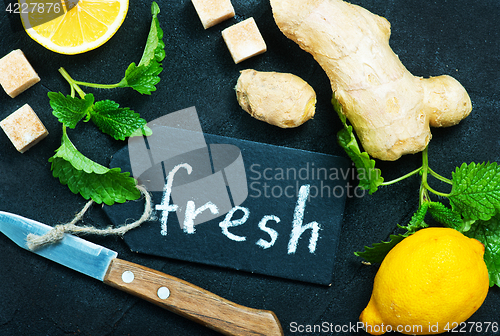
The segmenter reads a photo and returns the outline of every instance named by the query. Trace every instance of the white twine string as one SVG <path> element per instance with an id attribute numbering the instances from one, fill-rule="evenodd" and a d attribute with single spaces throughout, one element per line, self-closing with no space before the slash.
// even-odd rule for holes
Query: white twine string
<path id="1" fill-rule="evenodd" d="M 30 250 L 34 250 L 45 245 L 54 243 L 63 239 L 65 233 L 78 234 L 113 235 L 123 235 L 127 232 L 139 226 L 146 221 L 150 219 L 152 213 L 151 196 L 144 186 L 137 186 L 145 198 L 144 212 L 140 218 L 132 223 L 115 228 L 111 227 L 111 226 L 105 229 L 98 229 L 92 226 L 77 226 L 76 223 L 81 220 L 84 215 L 94 202 L 93 200 L 89 200 L 83 208 L 70 222 L 56 226 L 45 234 L 41 236 L 33 234 L 28 234 L 27 239 L 27 245 Z"/>

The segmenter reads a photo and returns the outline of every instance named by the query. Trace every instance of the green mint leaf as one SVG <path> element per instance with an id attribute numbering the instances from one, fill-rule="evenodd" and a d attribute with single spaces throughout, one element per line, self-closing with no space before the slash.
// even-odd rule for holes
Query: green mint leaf
<path id="1" fill-rule="evenodd" d="M 151 94 L 151 92 L 157 90 L 155 86 L 160 80 L 159 75 L 162 71 L 161 63 L 165 57 L 165 45 L 163 41 L 163 32 L 160 26 L 157 16 L 160 12 L 159 6 L 154 1 L 151 8 L 152 14 L 152 21 L 145 48 L 141 59 L 138 65 L 134 63 L 130 64 L 125 73 L 125 76 L 118 85 L 121 87 L 129 87 L 143 94 Z"/>
<path id="2" fill-rule="evenodd" d="M 467 220 L 480 220 L 487 221 L 496 214 L 500 212 L 500 166 L 495 162 L 493 163 L 484 163 L 480 164 L 472 163 L 468 165 L 464 163 L 452 175 L 452 180 L 453 186 L 450 194 L 448 197 L 453 209 L 461 214 Z"/>
<path id="3" fill-rule="evenodd" d="M 362 257 L 366 261 L 372 263 L 381 263 L 389 251 L 400 242 L 405 238 L 406 238 L 407 234 L 402 235 L 390 235 L 390 241 L 386 242 L 376 243 L 371 246 L 373 247 L 366 247 L 365 245 L 365 250 L 362 252 L 355 252 L 354 254 L 359 257 Z"/>
<path id="4" fill-rule="evenodd" d="M 90 113 L 91 119 L 101 131 L 112 136 L 117 140 L 124 140 L 136 131 L 146 125 L 146 121 L 139 117 L 141 116 L 128 108 L 120 108 L 118 103 L 110 100 L 103 100 L 95 103 L 93 108 Z"/>
<path id="5" fill-rule="evenodd" d="M 479 240 L 485 247 L 484 259 L 489 272 L 490 286 L 496 285 L 500 287 L 500 215 L 497 214 L 486 221 L 481 221 L 483 220 L 476 221 L 469 231 L 463 234 L 469 237 Z"/>
<path id="6" fill-rule="evenodd" d="M 428 202 L 430 206 L 429 207 L 429 212 L 434 219 L 438 222 L 446 226 L 447 227 L 455 229 L 463 233 L 467 226 L 467 224 L 462 218 L 460 214 L 454 210 L 447 207 L 442 203 L 438 202 Z"/>
<path id="7" fill-rule="evenodd" d="M 76 149 L 67 136 L 64 126 L 61 146 L 56 150 L 56 154 L 49 159 L 54 177 L 58 178 L 62 184 L 67 185 L 74 194 L 80 193 L 87 200 L 91 198 L 98 204 L 104 203 L 111 206 L 114 202 L 123 203 L 128 200 L 135 200 L 141 197 L 140 191 L 136 188 L 136 180 L 129 176 L 129 172 L 121 173 L 120 168 L 116 168 L 110 169 L 96 163 L 84 156 Z"/>
<path id="8" fill-rule="evenodd" d="M 94 102 L 94 96 L 91 94 L 86 94 L 84 99 L 74 98 L 69 95 L 65 96 L 59 92 L 49 92 L 48 96 L 50 100 L 50 104 L 53 110 L 53 114 L 66 127 L 74 129 L 79 121 L 88 114 Z"/>
<path id="9" fill-rule="evenodd" d="M 153 61 L 146 65 L 136 66 L 135 63 L 131 63 L 127 69 L 125 75 L 124 79 L 120 82 L 120 87 L 129 87 L 137 91 L 142 94 L 146 94 L 150 95 L 157 88 L 154 86 L 160 82 L 160 77 L 158 76 L 162 71 L 161 64 L 155 61 Z"/>
<path id="10" fill-rule="evenodd" d="M 407 226 L 402 226 L 398 225 L 398 226 L 407 230 L 408 232 L 404 235 L 408 235 L 413 233 L 420 229 L 428 227 L 428 226 L 425 222 L 425 217 L 429 208 L 430 204 L 430 202 L 424 202 L 414 214 L 411 219 Z"/>
<path id="11" fill-rule="evenodd" d="M 151 10 L 153 18 L 152 19 L 150 31 L 147 40 L 143 55 L 140 61 L 138 66 L 147 65 L 153 60 L 158 62 L 162 62 L 165 57 L 165 53 L 164 49 L 165 45 L 162 40 L 163 36 L 163 31 L 160 26 L 157 16 L 160 12 L 160 9 L 157 3 L 153 1 Z"/>
<path id="12" fill-rule="evenodd" d="M 344 126 L 344 128 L 338 132 L 338 142 L 354 163 L 357 170 L 359 183 L 359 187 L 369 191 L 372 195 L 384 181 L 380 169 L 375 168 L 375 161 L 371 158 L 367 152 L 361 152 L 359 145 L 354 134 L 352 126 L 347 124 L 347 117 L 343 114 L 341 105 L 335 97 L 333 97 L 332 102 L 333 106 Z"/>

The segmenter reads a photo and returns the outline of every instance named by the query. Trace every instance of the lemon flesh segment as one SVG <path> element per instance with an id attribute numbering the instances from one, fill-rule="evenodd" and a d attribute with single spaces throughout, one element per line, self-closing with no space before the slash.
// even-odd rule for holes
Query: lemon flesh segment
<path id="1" fill-rule="evenodd" d="M 129 0 L 77 0 L 58 2 L 59 0 L 19 0 L 21 11 L 21 20 L 26 31 L 31 38 L 43 46 L 52 51 L 63 54 L 80 54 L 94 49 L 104 44 L 113 36 L 122 24 L 128 11 Z"/>

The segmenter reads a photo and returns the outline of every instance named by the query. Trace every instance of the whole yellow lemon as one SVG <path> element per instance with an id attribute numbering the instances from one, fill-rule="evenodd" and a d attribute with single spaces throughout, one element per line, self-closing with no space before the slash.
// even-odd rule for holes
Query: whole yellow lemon
<path id="1" fill-rule="evenodd" d="M 451 330 L 469 318 L 483 303 L 487 295 L 489 287 L 489 277 L 487 268 L 483 258 L 484 246 L 479 241 L 467 237 L 454 229 L 446 228 L 427 228 L 419 231 L 401 241 L 387 254 L 376 275 L 371 299 L 360 316 L 360 320 L 369 334 L 379 335 L 389 331 L 397 331 L 405 334 L 418 335 L 436 334 Z"/>

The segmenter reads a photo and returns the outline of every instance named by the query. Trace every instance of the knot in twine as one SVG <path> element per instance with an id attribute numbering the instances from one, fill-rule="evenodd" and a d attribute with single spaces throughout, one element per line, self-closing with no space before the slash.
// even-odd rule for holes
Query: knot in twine
<path id="1" fill-rule="evenodd" d="M 63 239 L 65 233 L 80 234 L 113 235 L 123 235 L 127 232 L 139 226 L 143 223 L 150 219 L 152 213 L 151 196 L 143 186 L 136 186 L 141 192 L 144 197 L 145 201 L 144 211 L 141 217 L 135 222 L 118 227 L 117 228 L 109 227 L 105 229 L 98 229 L 92 226 L 77 226 L 76 223 L 81 220 L 84 215 L 94 202 L 93 200 L 90 200 L 76 216 L 69 222 L 65 224 L 58 225 L 43 235 L 39 236 L 34 234 L 28 234 L 27 239 L 27 246 L 30 250 L 34 250 L 43 246 L 57 242 Z"/>

